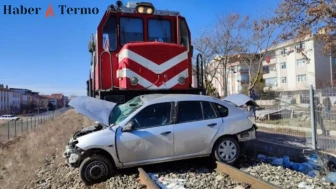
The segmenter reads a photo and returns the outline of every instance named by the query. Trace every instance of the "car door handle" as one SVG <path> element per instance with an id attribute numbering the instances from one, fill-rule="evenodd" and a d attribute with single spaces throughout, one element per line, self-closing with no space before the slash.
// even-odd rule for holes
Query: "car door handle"
<path id="1" fill-rule="evenodd" d="M 168 131 L 161 133 L 161 135 L 167 135 L 171 133 L 171 131 Z"/>
<path id="2" fill-rule="evenodd" d="M 213 127 L 217 125 L 217 123 L 213 123 L 206 125 L 209 127 Z"/>

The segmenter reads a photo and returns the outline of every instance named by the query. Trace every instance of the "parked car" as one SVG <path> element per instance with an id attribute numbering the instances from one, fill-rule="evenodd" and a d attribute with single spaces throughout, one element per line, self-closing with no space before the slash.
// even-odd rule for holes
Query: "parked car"
<path id="1" fill-rule="evenodd" d="M 1 117 L 0 115 L 0 120 L 8 120 L 12 121 L 14 120 L 18 120 L 21 118 L 17 117 L 16 117 L 12 115 L 2 115 Z"/>
<path id="2" fill-rule="evenodd" d="M 201 95 L 171 94 L 153 94 L 139 96 L 132 99 L 124 104 L 118 105 L 114 103 L 86 96 L 76 98 L 70 101 L 69 105 L 79 112 L 99 122 L 95 125 L 84 129 L 75 133 L 67 145 L 63 156 L 71 167 L 80 168 L 80 178 L 88 185 L 102 181 L 113 175 L 117 169 L 127 168 L 141 165 L 158 163 L 212 155 L 217 160 L 225 163 L 232 164 L 238 159 L 241 153 L 240 148 L 240 142 L 252 140 L 256 138 L 255 132 L 257 127 L 254 123 L 254 117 L 252 113 L 241 109 L 229 103 L 213 97 Z"/>

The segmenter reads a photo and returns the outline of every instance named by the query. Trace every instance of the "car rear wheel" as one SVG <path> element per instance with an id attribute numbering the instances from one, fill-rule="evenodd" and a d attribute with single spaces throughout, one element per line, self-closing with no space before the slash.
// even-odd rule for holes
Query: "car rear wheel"
<path id="1" fill-rule="evenodd" d="M 80 171 L 80 177 L 83 182 L 87 185 L 90 185 L 102 182 L 108 179 L 114 172 L 112 164 L 108 159 L 101 155 L 94 155 L 89 157 L 88 157 L 81 163 L 79 171 Z"/>
<path id="2" fill-rule="evenodd" d="M 224 138 L 220 138 L 216 143 L 214 150 L 214 156 L 216 160 L 225 163 L 230 164 L 234 164 L 240 156 L 240 147 L 238 141 L 233 137 L 222 137 Z"/>

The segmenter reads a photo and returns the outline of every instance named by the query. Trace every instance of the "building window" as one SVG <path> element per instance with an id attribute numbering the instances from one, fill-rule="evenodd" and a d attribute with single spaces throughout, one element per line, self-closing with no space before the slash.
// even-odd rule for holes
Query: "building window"
<path id="1" fill-rule="evenodd" d="M 297 60 L 296 61 L 296 66 L 301 67 L 301 66 L 305 66 L 306 64 L 306 60 L 304 59 L 299 59 Z"/>
<path id="2" fill-rule="evenodd" d="M 285 55 L 286 53 L 286 48 L 283 48 L 280 52 L 281 55 Z"/>
<path id="3" fill-rule="evenodd" d="M 241 75 L 238 77 L 238 81 L 239 80 L 242 82 L 248 82 L 249 80 L 249 76 L 247 75 Z"/>
<path id="4" fill-rule="evenodd" d="M 300 74 L 302 75 L 297 75 L 297 82 L 305 82 L 306 80 L 306 74 Z"/>
<path id="5" fill-rule="evenodd" d="M 265 79 L 265 85 L 268 86 L 275 86 L 276 84 L 277 79 L 275 77 L 273 78 L 269 78 Z"/>
<path id="6" fill-rule="evenodd" d="M 332 64 L 335 65 L 336 65 L 336 57 L 332 57 Z"/>
<path id="7" fill-rule="evenodd" d="M 280 64 L 281 68 L 282 69 L 286 69 L 286 63 L 284 62 Z"/>
<path id="8" fill-rule="evenodd" d="M 269 66 L 263 66 L 263 72 L 264 74 L 268 74 L 269 72 Z"/>
<path id="9" fill-rule="evenodd" d="M 287 83 L 287 81 L 286 77 L 282 77 L 281 79 L 281 83 Z"/>
<path id="10" fill-rule="evenodd" d="M 296 51 L 299 51 L 305 49 L 305 43 L 300 43 L 295 46 Z"/>

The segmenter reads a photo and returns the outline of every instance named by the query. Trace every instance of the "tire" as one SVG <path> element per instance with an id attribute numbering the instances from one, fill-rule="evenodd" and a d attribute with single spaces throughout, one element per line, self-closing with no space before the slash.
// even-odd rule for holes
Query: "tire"
<path id="1" fill-rule="evenodd" d="M 227 164 L 233 164 L 237 161 L 240 156 L 241 151 L 240 146 L 237 140 L 233 137 L 222 137 L 216 142 L 213 154 L 216 160 Z M 225 152 L 225 145 L 228 150 L 228 151 Z M 224 148 L 224 151 L 220 150 Z"/>
<path id="2" fill-rule="evenodd" d="M 85 158 L 81 164 L 79 170 L 81 179 L 87 186 L 105 181 L 109 178 L 111 177 L 114 172 L 114 168 L 111 162 L 105 157 L 101 155 L 92 155 L 92 156 Z M 96 171 L 96 174 L 91 172 Z"/>

